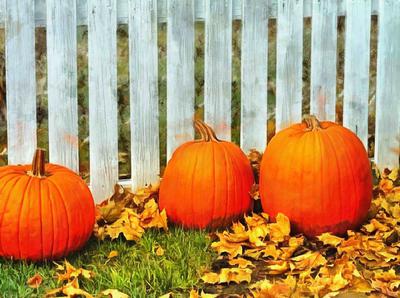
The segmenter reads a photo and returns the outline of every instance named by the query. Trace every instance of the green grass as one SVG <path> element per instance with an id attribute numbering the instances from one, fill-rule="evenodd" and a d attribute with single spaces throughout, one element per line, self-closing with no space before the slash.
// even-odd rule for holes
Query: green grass
<path id="1" fill-rule="evenodd" d="M 101 242 L 92 238 L 83 250 L 66 258 L 73 266 L 93 270 L 96 274 L 93 280 L 89 280 L 82 283 L 82 288 L 92 294 L 97 294 L 101 291 L 110 288 L 118 289 L 132 297 L 156 297 L 171 291 L 178 293 L 186 293 L 198 282 L 201 272 L 210 264 L 214 254 L 209 248 L 210 242 L 205 231 L 185 231 L 180 228 L 171 228 L 169 233 L 156 230 L 147 231 L 138 243 L 128 242 L 121 239 Z M 38 264 L 5 260 L 0 260 L 0 297 L 41 297 L 48 290 L 59 286 L 55 277 L 55 265 L 51 262 L 47 262 Z M 41 274 L 44 280 L 38 290 L 29 288 L 26 284 L 27 279 L 37 272 Z M 154 251 L 155 245 L 160 245 L 165 251 L 164 256 L 157 256 Z M 119 251 L 119 256 L 108 261 L 107 256 L 113 250 Z"/>

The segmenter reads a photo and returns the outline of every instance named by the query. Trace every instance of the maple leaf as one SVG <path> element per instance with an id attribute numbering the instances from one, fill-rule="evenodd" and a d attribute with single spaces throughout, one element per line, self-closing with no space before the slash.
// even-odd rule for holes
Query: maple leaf
<path id="1" fill-rule="evenodd" d="M 231 259 L 243 253 L 243 249 L 241 244 L 239 243 L 234 243 L 226 241 L 225 239 L 222 239 L 218 242 L 213 242 L 210 246 L 216 250 L 217 250 L 218 254 L 220 255 L 224 253 L 228 253 L 228 255 L 229 255 Z"/>
<path id="2" fill-rule="evenodd" d="M 317 235 L 317 239 L 321 241 L 324 245 L 330 245 L 335 247 L 341 244 L 344 239 L 333 235 L 329 233 L 324 233 L 318 236 Z"/>
<path id="3" fill-rule="evenodd" d="M 250 261 L 243 258 L 239 258 L 235 259 L 231 259 L 227 262 L 231 265 L 236 266 L 239 268 L 255 267 L 255 265 Z"/>
<path id="4" fill-rule="evenodd" d="M 78 268 L 78 269 L 73 266 L 66 260 L 65 260 L 63 265 L 56 264 L 58 265 L 56 269 L 58 271 L 65 271 L 62 273 L 57 273 L 58 280 L 60 281 L 64 281 L 77 280 L 77 278 L 82 277 L 89 279 L 93 278 L 95 274 L 94 273 L 93 271 L 87 270 L 82 268 Z"/>
<path id="5" fill-rule="evenodd" d="M 150 199 L 144 206 L 144 211 L 140 214 L 140 218 L 141 226 L 144 228 L 149 228 L 153 227 L 162 228 L 166 231 L 168 230 L 167 221 L 166 211 L 164 209 L 160 212 L 157 204 L 154 199 Z"/>
<path id="6" fill-rule="evenodd" d="M 285 280 L 274 283 L 267 279 L 259 281 L 251 285 L 250 288 L 252 294 L 254 298 L 282 298 L 291 297 L 294 290 L 296 286 L 296 279 L 292 276 L 288 276 Z"/>
<path id="7" fill-rule="evenodd" d="M 214 294 L 203 293 L 205 292 L 201 291 L 200 295 L 197 290 L 193 289 L 190 291 L 190 295 L 189 298 L 215 298 L 219 296 L 220 295 Z M 169 297 L 164 297 L 167 298 Z"/>
<path id="8" fill-rule="evenodd" d="M 325 265 L 328 261 L 322 256 L 320 252 L 316 251 L 309 251 L 304 254 L 291 258 L 292 262 L 293 262 L 290 267 L 292 271 L 296 270 L 301 271 L 303 271 L 309 268 L 313 268 Z"/>
<path id="9" fill-rule="evenodd" d="M 139 240 L 144 232 L 144 229 L 141 227 L 139 215 L 131 209 L 126 208 L 122 213 L 120 218 L 110 225 L 106 226 L 104 235 L 108 236 L 112 239 L 117 239 L 121 233 L 128 240 L 135 240 L 135 241 Z"/>
<path id="10" fill-rule="evenodd" d="M 233 282 L 238 284 L 242 282 L 247 282 L 248 284 L 251 280 L 251 276 L 252 270 L 248 268 L 222 268 L 220 273 L 219 276 L 219 283 L 228 283 Z"/>
<path id="11" fill-rule="evenodd" d="M 269 260 L 265 261 L 265 266 L 268 271 L 269 274 L 272 275 L 276 275 L 284 273 L 290 270 L 290 266 L 288 262 L 284 260 Z"/>
<path id="12" fill-rule="evenodd" d="M 109 289 L 102 291 L 100 294 L 104 296 L 106 296 L 110 298 L 129 298 L 129 296 L 128 295 L 121 292 L 115 289 Z"/>
<path id="13" fill-rule="evenodd" d="M 156 248 L 155 250 L 155 254 L 158 256 L 163 256 L 164 254 L 164 249 L 159 245 L 158 245 L 154 248 Z"/>
<path id="14" fill-rule="evenodd" d="M 118 251 L 114 250 L 113 250 L 108 254 L 107 259 L 111 259 L 117 257 L 119 255 Z"/>
<path id="15" fill-rule="evenodd" d="M 270 224 L 270 239 L 275 242 L 281 242 L 285 240 L 290 234 L 290 222 L 288 218 L 288 217 L 281 213 L 278 213 L 276 217 L 276 223 L 274 223 Z"/>
<path id="16" fill-rule="evenodd" d="M 202 275 L 201 280 L 203 280 L 204 283 L 211 284 L 215 284 L 219 283 L 220 279 L 219 274 L 214 272 L 207 272 Z"/>
<path id="17" fill-rule="evenodd" d="M 31 277 L 27 280 L 27 285 L 31 288 L 39 288 L 43 281 L 43 280 L 42 276 L 38 273 L 35 273 L 35 275 Z"/>
<path id="18" fill-rule="evenodd" d="M 46 297 L 59 297 L 60 294 L 64 294 L 68 297 L 80 297 L 82 296 L 88 298 L 94 298 L 91 294 L 85 291 L 79 287 L 79 283 L 77 278 L 74 279 L 61 287 L 48 291 L 45 296 Z"/>
<path id="19" fill-rule="evenodd" d="M 124 204 L 119 203 L 119 204 L 114 201 L 111 200 L 106 203 L 108 204 L 98 205 L 96 207 L 96 221 L 104 220 L 105 223 L 112 223 L 116 221 L 121 215 L 124 209 Z"/>

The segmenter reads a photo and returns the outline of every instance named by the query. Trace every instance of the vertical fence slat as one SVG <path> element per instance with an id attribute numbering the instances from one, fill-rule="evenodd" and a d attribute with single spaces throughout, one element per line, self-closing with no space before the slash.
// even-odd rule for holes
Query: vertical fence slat
<path id="1" fill-rule="evenodd" d="M 335 121 L 336 88 L 337 34 L 337 1 L 323 0 L 313 0 L 312 17 L 312 37 L 311 60 L 311 104 L 310 109 L 312 114 L 316 115 L 321 120 L 328 120 Z"/>
<path id="2" fill-rule="evenodd" d="M 74 171 L 79 173 L 78 140 L 78 122 L 77 99 L 77 55 L 76 16 L 76 0 L 47 0 L 47 50 L 48 72 L 48 106 L 49 144 L 50 162 L 60 164 L 68 167 Z"/>
<path id="3" fill-rule="evenodd" d="M 266 121 L 267 117 L 267 62 L 268 40 L 268 3 L 263 0 L 243 0 L 242 40 L 241 69 L 241 147 L 246 152 L 253 148 L 261 151 L 265 150 L 267 135 Z"/>
<path id="4" fill-rule="evenodd" d="M 130 82 L 130 96 L 132 159 L 132 171 L 133 189 L 152 183 L 157 183 L 159 178 L 159 126 L 158 119 L 159 115 L 158 110 L 158 57 L 157 34 L 157 1 L 153 0 L 130 0 L 129 5 L 129 60 Z"/>
<path id="5" fill-rule="evenodd" d="M 184 142 L 193 139 L 194 135 L 193 124 L 195 87 L 194 86 L 194 0 L 168 0 L 167 53 L 167 158 L 169 159 L 176 148 Z"/>
<path id="6" fill-rule="evenodd" d="M 205 33 L 206 37 L 205 52 L 205 74 L 204 93 L 205 121 L 213 127 L 218 137 L 225 140 L 230 140 L 231 136 L 231 80 L 232 32 L 232 0 L 206 0 L 206 6 Z"/>
<path id="7" fill-rule="evenodd" d="M 387 168 L 395 168 L 399 166 L 399 156 L 398 156 L 400 132 L 400 102 L 399 98 L 400 90 L 400 20 L 400 1 L 394 0 L 379 1 L 379 15 L 378 24 L 379 28 L 378 37 L 377 76 L 376 103 L 376 118 L 375 141 L 375 161 L 380 169 Z"/>
<path id="8" fill-rule="evenodd" d="M 287 1 L 289 0 L 280 0 L 278 4 L 277 29 L 277 49 L 276 96 L 276 129 L 278 131 L 289 126 L 293 123 L 301 121 L 302 113 L 302 72 L 303 50 L 303 0 Z"/>
<path id="9" fill-rule="evenodd" d="M 8 158 L 9 164 L 30 163 L 37 143 L 36 136 L 36 97 L 35 62 L 35 34 L 34 11 L 34 0 L 6 0 L 6 18 L 5 22 L 6 50 L 6 71 L 7 113 Z"/>
<path id="10" fill-rule="evenodd" d="M 346 25 L 345 64 L 344 87 L 343 124 L 357 134 L 367 149 L 368 146 L 368 107 L 369 85 L 370 38 L 371 14 L 371 0 L 346 0 Z"/>
<path id="11" fill-rule="evenodd" d="M 105 198 L 113 192 L 113 186 L 118 180 L 118 137 L 117 114 L 117 69 L 116 32 L 117 28 L 116 7 L 116 0 L 88 0 L 88 50 L 89 56 L 88 60 L 89 64 L 89 126 L 90 148 L 90 175 L 91 187 L 94 197 L 97 202 Z"/>

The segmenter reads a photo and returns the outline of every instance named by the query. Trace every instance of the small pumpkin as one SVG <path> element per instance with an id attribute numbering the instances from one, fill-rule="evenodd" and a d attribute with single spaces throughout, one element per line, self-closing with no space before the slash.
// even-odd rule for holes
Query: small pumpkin
<path id="1" fill-rule="evenodd" d="M 347 230 L 356 228 L 362 223 L 366 216 L 371 203 L 372 195 L 372 177 L 369 160 L 363 144 L 353 132 L 335 123 L 326 121 L 320 122 L 313 116 L 307 116 L 302 123 L 293 125 L 275 135 L 266 149 L 262 159 L 260 170 L 260 193 L 263 210 L 273 216 L 280 212 L 286 214 L 290 219 L 295 230 L 309 236 L 315 236 L 324 232 L 330 232 L 336 234 L 344 234 Z"/>
<path id="2" fill-rule="evenodd" d="M 66 168 L 55 164 L 45 164 L 45 150 L 37 149 L 31 165 L 11 165 L 0 168 L 0 256 L 10 258 L 37 261 L 47 259 L 54 259 L 62 257 L 73 251 L 77 250 L 83 246 L 91 235 L 95 219 L 95 205 L 89 189 L 86 184 L 77 174 Z"/>
<path id="3" fill-rule="evenodd" d="M 249 193 L 254 181 L 252 170 L 248 159 L 238 146 L 230 142 L 218 140 L 212 129 L 202 121 L 195 121 L 195 126 L 202 139 L 186 142 L 175 150 L 167 166 L 160 185 L 159 200 L 160 209 L 166 209 L 169 220 L 188 228 L 215 228 L 227 226 L 252 208 L 252 202 Z"/>

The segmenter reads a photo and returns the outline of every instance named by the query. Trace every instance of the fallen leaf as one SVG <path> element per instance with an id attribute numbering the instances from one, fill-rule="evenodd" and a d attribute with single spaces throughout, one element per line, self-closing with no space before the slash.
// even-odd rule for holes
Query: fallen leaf
<path id="1" fill-rule="evenodd" d="M 31 277 L 27 280 L 27 285 L 31 288 L 39 288 L 39 287 L 42 283 L 43 279 L 41 275 L 39 273 L 35 273 L 35 275 Z"/>
<path id="2" fill-rule="evenodd" d="M 201 280 L 203 280 L 204 283 L 211 284 L 215 284 L 220 282 L 220 278 L 218 273 L 212 272 L 207 272 L 202 275 Z"/>
<path id="3" fill-rule="evenodd" d="M 222 268 L 220 273 L 219 276 L 219 283 L 228 283 L 233 282 L 238 284 L 242 282 L 247 282 L 248 284 L 251 280 L 251 276 L 252 270 L 247 268 Z"/>
<path id="4" fill-rule="evenodd" d="M 108 296 L 110 298 L 129 298 L 129 296 L 128 295 L 121 292 L 115 289 L 109 289 L 102 291 L 100 294 L 104 296 Z"/>
<path id="5" fill-rule="evenodd" d="M 228 261 L 230 265 L 237 266 L 239 268 L 255 267 L 255 265 L 250 261 L 243 258 L 239 258 L 235 259 L 232 259 Z"/>
<path id="6" fill-rule="evenodd" d="M 335 247 L 341 244 L 344 239 L 333 235 L 329 233 L 324 233 L 318 236 L 317 235 L 317 239 L 321 241 L 324 245 L 330 245 Z"/>
<path id="7" fill-rule="evenodd" d="M 159 245 L 156 249 L 155 254 L 158 256 L 163 256 L 164 254 L 164 249 L 160 246 Z"/>
<path id="8" fill-rule="evenodd" d="M 111 259 L 117 257 L 119 255 L 118 251 L 114 250 L 112 250 L 107 257 L 109 259 Z"/>

